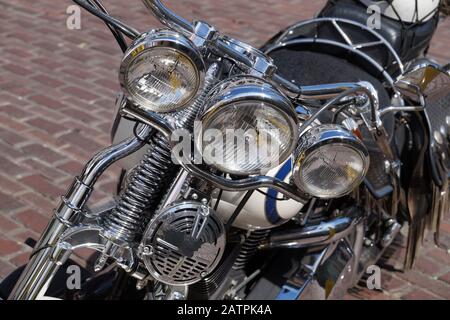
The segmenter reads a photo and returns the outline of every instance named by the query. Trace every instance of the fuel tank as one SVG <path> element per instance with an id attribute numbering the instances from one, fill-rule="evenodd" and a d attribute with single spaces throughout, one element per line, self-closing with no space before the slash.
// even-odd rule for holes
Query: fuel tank
<path id="1" fill-rule="evenodd" d="M 263 188 L 255 190 L 240 213 L 234 221 L 233 226 L 243 229 L 249 230 L 268 229 L 282 224 L 293 218 L 303 208 L 303 204 L 291 199 L 284 199 L 283 195 L 272 189 Z M 247 192 L 235 192 L 223 191 L 216 212 L 225 223 L 229 219 Z M 292 174 L 292 163 L 290 158 L 288 160 L 276 168 L 268 172 L 267 176 L 275 177 L 288 183 Z M 212 198 L 212 205 L 215 206 L 218 195 L 218 191 L 213 193 Z"/>

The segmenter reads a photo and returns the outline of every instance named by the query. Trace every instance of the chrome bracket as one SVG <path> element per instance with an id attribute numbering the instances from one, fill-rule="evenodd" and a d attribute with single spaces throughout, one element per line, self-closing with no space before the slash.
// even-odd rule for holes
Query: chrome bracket
<path id="1" fill-rule="evenodd" d="M 120 245 L 112 242 L 101 235 L 104 233 L 104 229 L 100 224 L 82 223 L 75 226 L 70 227 L 61 235 L 59 240 L 53 250 L 54 261 L 61 265 L 65 263 L 72 252 L 77 249 L 82 248 L 87 248 L 101 252 L 101 255 L 98 259 L 94 268 L 96 272 L 100 271 L 105 265 L 108 257 L 115 259 L 118 265 L 128 272 L 132 271 L 135 264 L 135 254 L 132 247 L 125 245 Z"/>
<path id="2" fill-rule="evenodd" d="M 397 160 L 391 147 L 388 140 L 388 135 L 386 130 L 379 116 L 380 114 L 378 110 L 376 113 L 376 121 L 373 121 L 372 116 L 368 113 L 362 113 L 361 116 L 368 129 L 381 151 L 383 151 L 392 168 L 397 166 L 395 163 Z"/>

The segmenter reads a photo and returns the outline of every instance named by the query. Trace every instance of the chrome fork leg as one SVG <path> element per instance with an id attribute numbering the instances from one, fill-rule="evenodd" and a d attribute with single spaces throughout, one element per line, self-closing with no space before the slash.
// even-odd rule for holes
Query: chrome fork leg
<path id="1" fill-rule="evenodd" d="M 8 298 L 12 300 L 34 300 L 44 295 L 53 277 L 56 273 L 61 265 L 68 259 L 72 251 L 64 242 L 60 241 L 61 237 L 65 231 L 81 221 L 83 217 L 82 211 L 93 190 L 94 184 L 104 171 L 112 164 L 118 160 L 131 154 L 143 147 L 152 130 L 147 126 L 142 126 L 139 131 L 136 137 L 129 138 L 115 145 L 109 147 L 96 154 L 86 165 L 80 176 L 75 178 L 73 183 L 66 194 L 61 200 L 51 220 L 42 234 L 34 250 L 26 267 L 22 273 L 12 292 Z"/>

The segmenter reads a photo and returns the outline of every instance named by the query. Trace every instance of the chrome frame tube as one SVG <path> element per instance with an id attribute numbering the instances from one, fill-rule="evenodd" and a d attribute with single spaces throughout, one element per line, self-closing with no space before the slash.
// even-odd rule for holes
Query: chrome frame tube
<path id="1" fill-rule="evenodd" d="M 167 120 L 162 117 L 157 113 L 150 111 L 137 108 L 129 108 L 128 104 L 124 103 L 119 111 L 122 116 L 129 117 L 133 118 L 161 132 L 168 141 L 168 143 L 171 143 L 171 137 L 172 133 L 175 129 Z"/>
<path id="2" fill-rule="evenodd" d="M 318 118 L 320 114 L 336 105 L 341 99 L 351 94 L 361 92 L 367 96 L 369 100 L 371 108 L 371 124 L 372 129 L 376 129 L 381 125 L 379 115 L 379 101 L 377 92 L 373 85 L 368 82 L 361 82 L 357 83 L 347 83 L 324 85 L 312 86 L 308 87 L 309 97 L 319 97 L 328 96 L 327 91 L 331 93 L 328 95 L 334 95 L 334 98 L 330 100 L 323 106 L 312 116 L 308 120 L 304 122 L 300 128 L 300 135 Z M 337 94 L 335 94 L 340 89 L 346 90 Z"/>
<path id="3" fill-rule="evenodd" d="M 356 225 L 355 228 L 354 241 L 352 245 L 352 250 L 354 254 L 354 259 L 352 267 L 353 277 L 352 282 L 352 286 L 356 286 L 358 281 L 359 281 L 358 274 L 358 265 L 363 251 L 365 230 L 365 219 L 361 219 Z"/>
<path id="4" fill-rule="evenodd" d="M 347 240 L 343 239 L 327 246 L 319 251 L 308 252 L 300 259 L 300 265 L 297 269 L 292 270 L 278 294 L 275 300 L 329 300 L 342 299 L 346 292 L 351 286 L 353 278 L 352 274 L 353 270 L 352 267 L 355 260 L 355 256 Z M 326 279 L 330 281 L 321 281 L 321 279 Z"/>
<path id="5" fill-rule="evenodd" d="M 182 167 L 196 177 L 205 180 L 221 189 L 228 191 L 244 191 L 253 190 L 261 188 L 272 188 L 286 196 L 301 203 L 306 203 L 310 198 L 295 187 L 276 178 L 265 176 L 258 176 L 235 180 L 230 180 L 204 171 L 197 166 L 192 164 L 182 164 Z"/>
<path id="6" fill-rule="evenodd" d="M 268 240 L 262 243 L 259 247 L 261 249 L 288 248 L 294 249 L 326 245 L 340 240 L 347 236 L 353 229 L 356 225 L 357 218 L 352 218 L 343 216 L 345 217 L 338 217 L 328 221 L 323 222 L 318 225 L 302 227 L 298 229 L 290 230 L 285 230 L 273 233 L 269 236 Z"/>
<path id="7" fill-rule="evenodd" d="M 60 203 L 55 211 L 53 216 L 42 235 L 35 248 L 26 267 L 10 295 L 8 299 L 17 300 L 32 300 L 37 299 L 45 294 L 49 284 L 61 265 L 68 259 L 72 251 L 70 246 L 64 242 L 59 242 L 65 231 L 81 220 L 84 216 L 82 211 L 85 204 L 92 193 L 94 185 L 102 173 L 115 162 L 120 159 L 129 155 L 144 146 L 146 140 L 153 131 L 147 126 L 143 126 L 139 131 L 138 136 L 129 138 L 118 144 L 109 147 L 96 154 L 86 165 L 80 176 L 75 178 L 73 183 L 68 190 L 65 196 L 61 197 Z"/>
<path id="8" fill-rule="evenodd" d="M 399 112 L 401 111 L 406 112 L 410 112 L 421 111 L 425 110 L 425 106 L 389 106 L 380 110 L 380 116 L 384 116 L 386 114 L 393 112 Z"/>

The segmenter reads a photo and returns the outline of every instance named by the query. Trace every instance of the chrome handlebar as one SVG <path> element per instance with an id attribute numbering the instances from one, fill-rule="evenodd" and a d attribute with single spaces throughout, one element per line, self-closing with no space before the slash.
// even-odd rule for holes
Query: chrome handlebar
<path id="1" fill-rule="evenodd" d="M 358 86 L 363 93 L 367 95 L 371 103 L 371 120 L 374 125 L 379 122 L 379 102 L 377 92 L 370 83 L 345 83 L 329 84 L 313 86 L 300 86 L 295 84 L 276 73 L 276 68 L 270 57 L 256 49 L 242 42 L 224 36 L 220 36 L 215 38 L 213 46 L 216 51 L 250 68 L 256 69 L 255 71 L 264 75 L 282 90 L 285 94 L 302 102 L 310 100 L 322 100 L 334 98 L 338 96 L 347 90 L 351 90 Z M 196 35 L 197 25 L 179 16 L 168 8 L 159 0 L 142 0 L 146 6 L 159 20 L 162 24 L 183 34 L 192 35 Z M 242 51 L 254 53 L 251 58 Z M 214 29 L 205 23 L 198 22 L 198 24 Z"/>
<path id="2" fill-rule="evenodd" d="M 143 0 L 145 5 L 162 24 L 169 28 L 188 36 L 194 35 L 198 37 L 197 28 L 199 24 L 210 28 L 215 31 L 212 27 L 205 23 L 200 22 L 196 23 L 192 23 L 182 17 L 179 16 L 168 8 L 159 0 Z M 220 52 L 229 57 L 248 67 L 254 67 L 255 62 L 247 56 L 226 43 L 226 36 L 215 38 L 214 45 L 216 51 Z M 200 35 L 201 38 L 204 35 Z"/>
<path id="3" fill-rule="evenodd" d="M 147 8 L 152 11 L 154 15 L 158 18 L 161 23 L 170 28 L 174 30 L 178 31 L 182 33 L 187 33 L 185 32 L 194 33 L 194 25 L 187 20 L 179 16 L 165 6 L 161 1 L 157 0 L 142 0 Z"/>
<path id="4" fill-rule="evenodd" d="M 213 47 L 216 51 L 226 56 L 247 67 L 256 69 L 256 71 L 268 76 L 281 87 L 296 95 L 300 94 L 300 88 L 294 84 L 284 79 L 278 75 L 273 75 L 276 68 L 273 64 L 272 60 L 268 56 L 251 46 L 236 40 L 223 36 L 219 36 L 214 39 Z M 168 8 L 159 0 L 143 0 L 145 5 L 159 20 L 165 26 L 188 36 L 193 35 L 199 36 L 196 32 L 197 24 L 203 24 L 209 26 L 203 22 L 192 23 L 179 16 Z M 253 53 L 252 58 L 245 54 L 244 51 Z"/>

